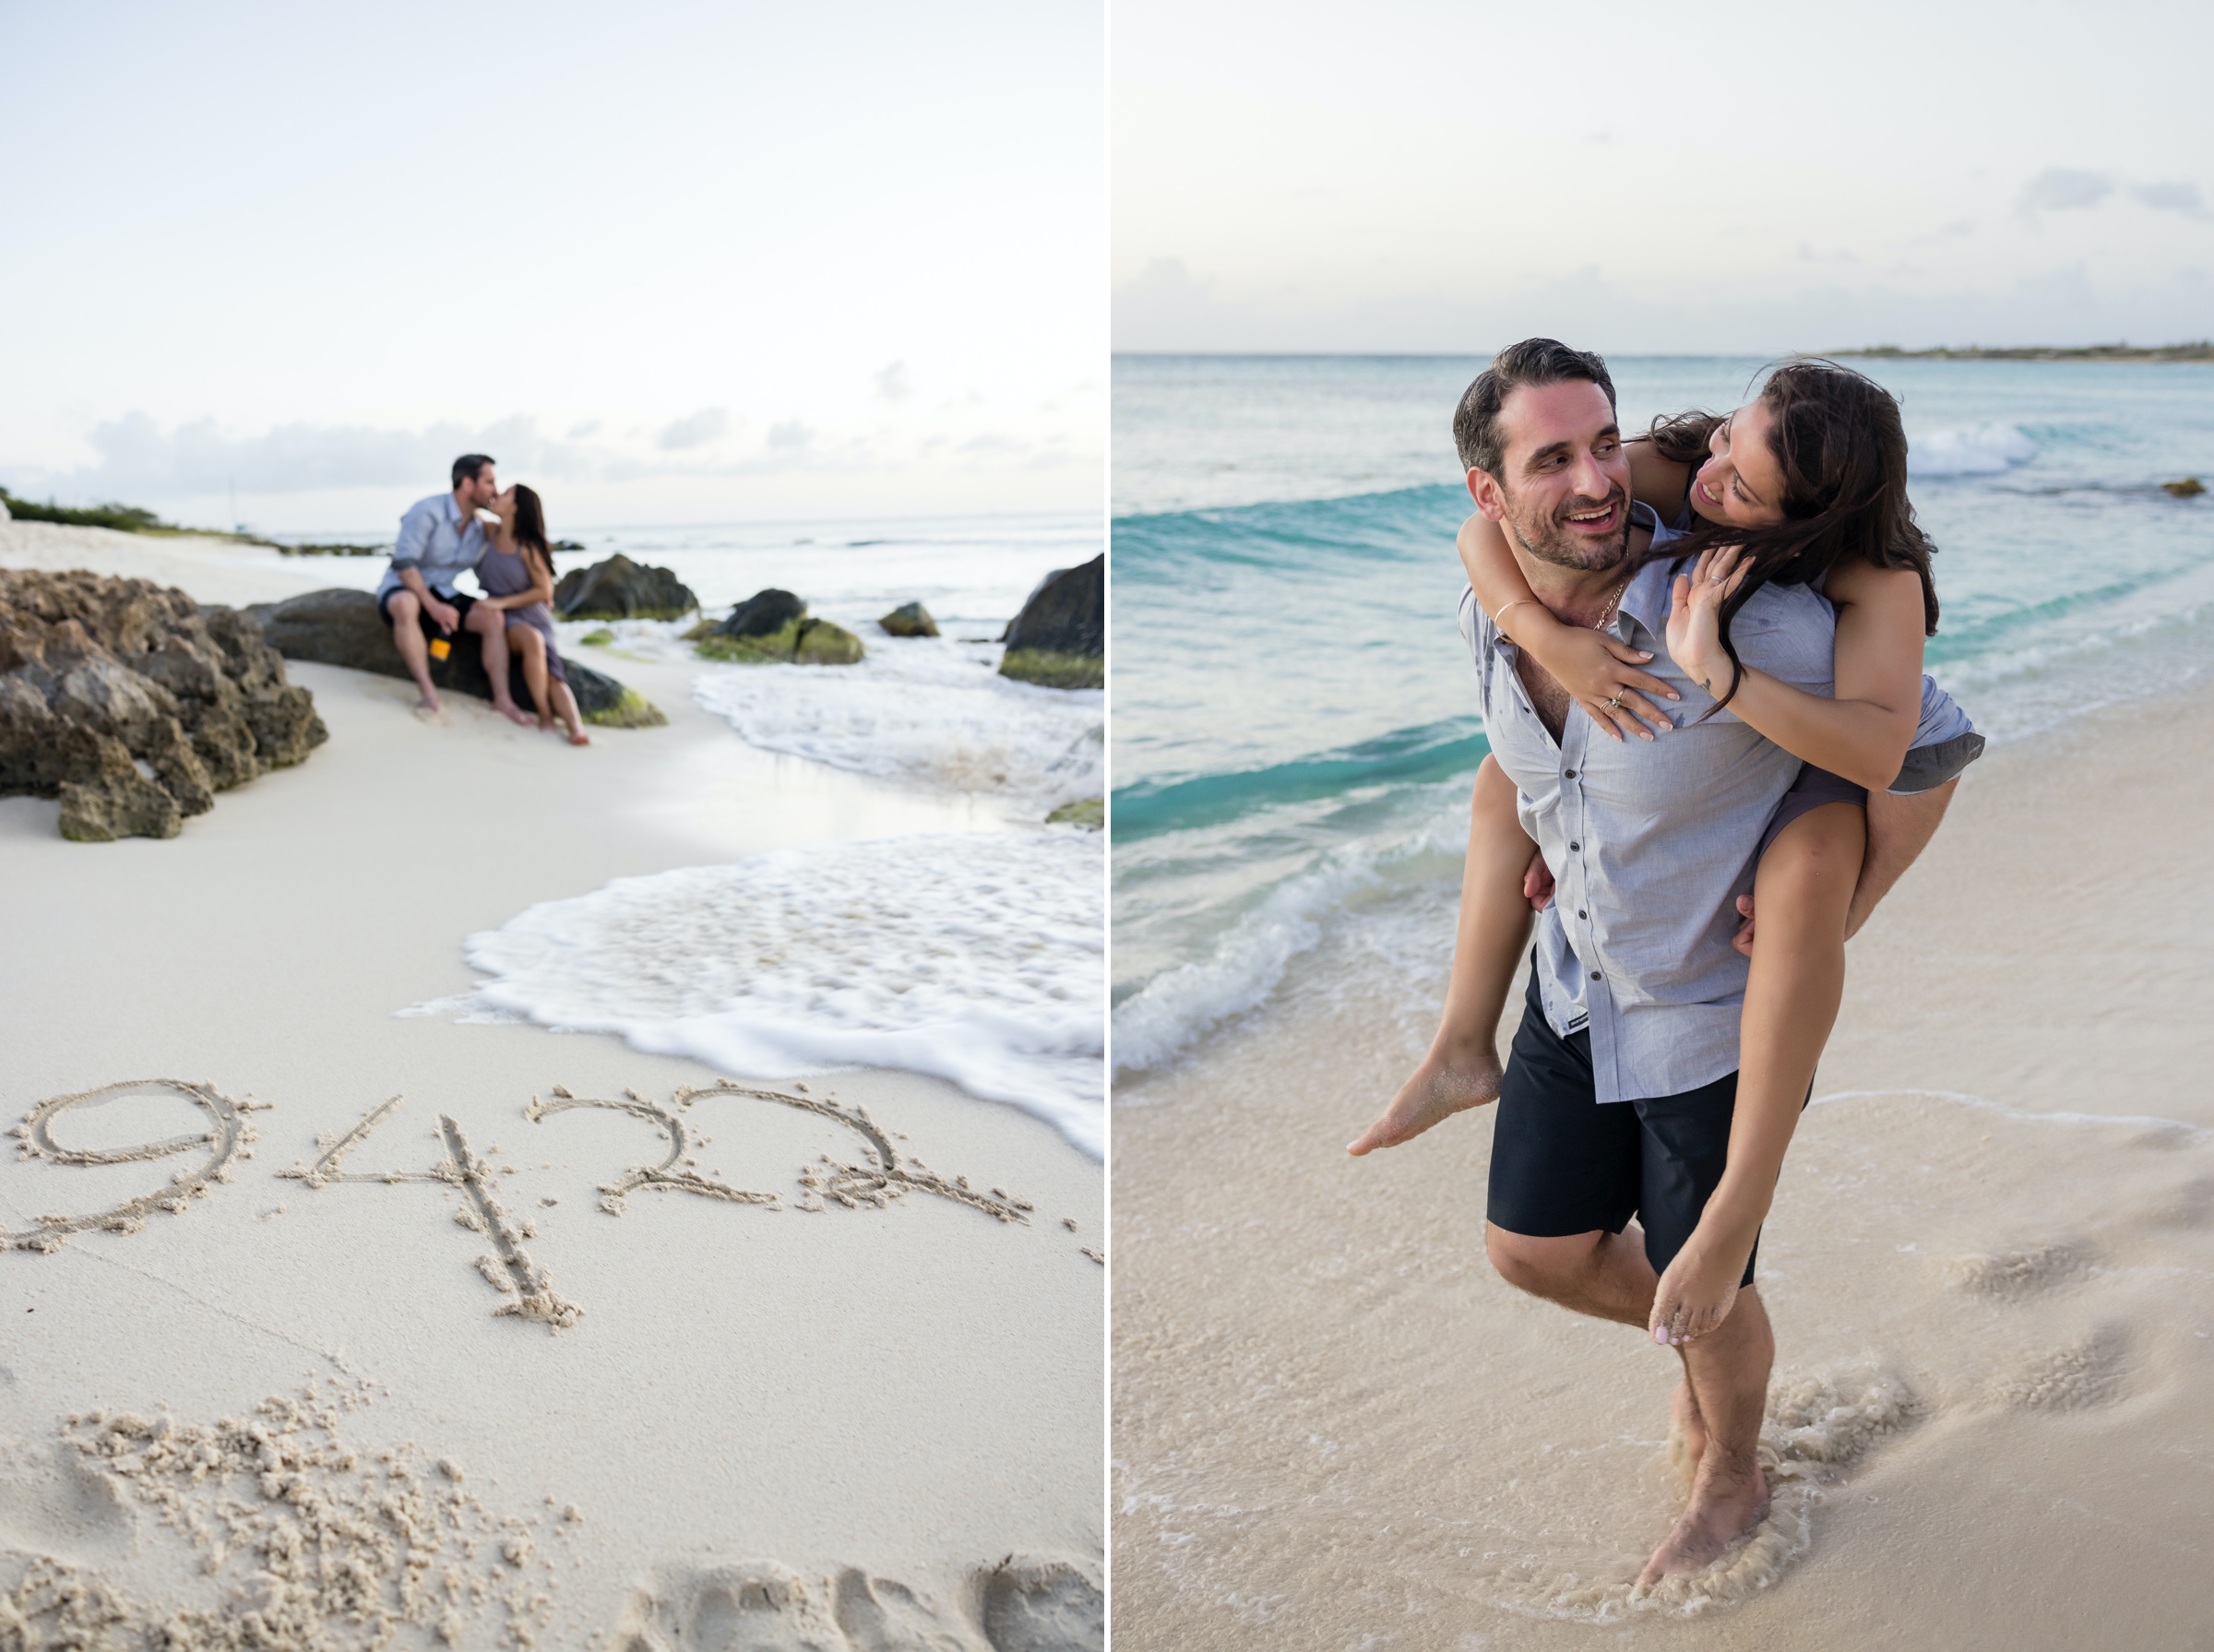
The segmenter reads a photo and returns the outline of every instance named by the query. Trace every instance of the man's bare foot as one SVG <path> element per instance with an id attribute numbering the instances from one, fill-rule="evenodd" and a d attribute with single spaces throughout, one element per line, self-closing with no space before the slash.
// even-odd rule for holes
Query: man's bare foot
<path id="1" fill-rule="evenodd" d="M 1680 1382 L 1672 1398 L 1672 1417 L 1667 1450 L 1670 1466 L 1687 1488 L 1696 1486 L 1698 1468 L 1708 1444 L 1707 1429 L 1687 1379 Z"/>
<path id="2" fill-rule="evenodd" d="M 1771 1504 L 1769 1488 L 1764 1472 L 1756 1465 L 1736 1475 L 1717 1471 L 1714 1465 L 1702 1463 L 1703 1472 L 1695 1480 L 1691 1501 L 1668 1539 L 1652 1555 L 1637 1580 L 1638 1588 L 1650 1588 L 1670 1575 L 1702 1573 L 1766 1516 Z"/>
<path id="3" fill-rule="evenodd" d="M 574 746 L 583 746 L 590 744 L 590 738 L 579 729 L 567 731 L 566 736 L 568 743 Z"/>
<path id="4" fill-rule="evenodd" d="M 426 691 L 420 695 L 413 709 L 419 714 L 427 714 L 434 717 L 443 709 L 435 693 Z"/>
<path id="5" fill-rule="evenodd" d="M 536 726 L 542 731 L 553 731 L 558 727 L 558 719 L 549 714 L 540 714 L 536 719 Z"/>
<path id="6" fill-rule="evenodd" d="M 526 728 L 533 726 L 535 719 L 532 714 L 525 711 L 512 701 L 503 703 L 495 702 L 494 709 L 518 725 Z"/>
<path id="7" fill-rule="evenodd" d="M 1494 1101 L 1499 1096 L 1502 1070 L 1494 1052 L 1486 1052 L 1473 1060 L 1453 1064 L 1434 1054 L 1428 1056 L 1378 1119 L 1346 1149 L 1351 1156 L 1363 1156 L 1376 1148 L 1400 1145 L 1458 1112 Z"/>

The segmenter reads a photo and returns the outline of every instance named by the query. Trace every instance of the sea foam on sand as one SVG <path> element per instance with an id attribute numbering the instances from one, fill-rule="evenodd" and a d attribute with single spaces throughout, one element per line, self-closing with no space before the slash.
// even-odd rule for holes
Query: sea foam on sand
<path id="1" fill-rule="evenodd" d="M 983 1099 L 1014 1104 L 1048 1121 L 1091 1158 L 1103 1157 L 1103 905 L 1101 837 L 1070 828 L 1026 832 L 929 835 L 790 849 L 727 865 L 686 868 L 616 881 L 588 896 L 540 904 L 465 944 L 469 963 L 491 976 L 470 993 L 400 1013 L 515 1017 L 558 1028 L 618 1033 L 643 1052 L 692 1056 L 720 1071 L 765 1076 L 864 1065 L 934 1074 Z"/>
<path id="2" fill-rule="evenodd" d="M 1102 794 L 1104 775 L 1104 692 L 1043 688 L 998 676 L 984 661 L 944 639 L 868 638 L 868 657 L 851 667 L 767 665 L 721 667 L 701 673 L 693 683 L 696 703 L 725 719 L 749 743 L 875 776 L 943 790 L 1008 794 L 1043 811 Z"/>

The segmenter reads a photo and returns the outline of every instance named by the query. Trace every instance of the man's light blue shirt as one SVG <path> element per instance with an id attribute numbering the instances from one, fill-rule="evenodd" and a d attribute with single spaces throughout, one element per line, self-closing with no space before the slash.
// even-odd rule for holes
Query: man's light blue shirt
<path id="1" fill-rule="evenodd" d="M 400 587 L 399 569 L 415 566 L 427 586 L 440 597 L 453 597 L 459 574 L 473 570 L 487 548 L 483 527 L 473 512 L 465 517 L 452 493 L 418 500 L 403 516 L 389 568 L 375 591 L 379 598 Z"/>
<path id="2" fill-rule="evenodd" d="M 1739 1067 L 1739 1022 L 1749 962 L 1731 945 L 1739 922 L 1734 898 L 1752 890 L 1759 839 L 1802 763 L 1725 710 L 1700 721 L 1714 701 L 1668 657 L 1665 634 L 1676 566 L 1663 556 L 1645 564 L 1625 587 L 1607 631 L 1622 642 L 1655 654 L 1647 669 L 1683 695 L 1665 704 L 1674 730 L 1650 742 L 1611 739 L 1572 705 L 1558 743 L 1544 727 L 1516 671 L 1517 650 L 1467 590 L 1460 602 L 1460 628 L 1479 670 L 1486 731 L 1494 755 L 1518 788 L 1519 817 L 1555 875 L 1555 897 L 1539 920 L 1536 959 L 1546 1018 L 1563 1037 L 1588 1024 L 1598 1102 L 1677 1095 L 1720 1078 Z M 1732 620 L 1732 637 L 1744 663 L 1811 693 L 1832 694 L 1834 610 L 1812 589 L 1768 585 L 1757 591 Z M 1633 507 L 1633 522 L 1654 527 L 1656 546 L 1674 537 L 1642 505 Z"/>

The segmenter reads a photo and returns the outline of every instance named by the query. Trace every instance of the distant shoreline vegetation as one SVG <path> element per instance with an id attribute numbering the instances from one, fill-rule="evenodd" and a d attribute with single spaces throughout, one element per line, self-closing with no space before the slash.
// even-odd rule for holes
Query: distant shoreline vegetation
<path id="1" fill-rule="evenodd" d="M 2135 347 L 2121 343 L 2072 348 L 2036 346 L 2001 348 L 1975 346 L 1907 350 L 1891 344 L 1825 352 L 1835 358 L 1853 357 L 1892 360 L 1974 360 L 2046 362 L 2067 361 L 2154 362 L 2214 362 L 2214 339 L 2151 347 Z"/>
<path id="2" fill-rule="evenodd" d="M 151 510 L 113 502 L 88 507 L 61 507 L 51 501 L 42 504 L 18 497 L 0 486 L 0 501 L 12 520 L 100 528 L 145 535 L 205 537 L 273 549 L 284 555 L 324 555 L 367 556 L 390 554 L 391 542 L 362 543 L 323 542 L 284 543 L 252 534 L 187 527 L 166 522 Z M 564 540 L 554 542 L 555 551 L 574 553 L 588 549 L 581 541 Z"/>

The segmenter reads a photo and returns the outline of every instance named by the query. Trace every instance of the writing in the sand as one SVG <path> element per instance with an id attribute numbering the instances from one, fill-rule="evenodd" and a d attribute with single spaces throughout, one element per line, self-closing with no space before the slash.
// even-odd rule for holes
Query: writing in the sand
<path id="1" fill-rule="evenodd" d="M 256 1136 L 250 1116 L 274 1104 L 232 1099 L 209 1083 L 162 1078 L 123 1082 L 43 1099 L 16 1127 L 20 1157 L 80 1167 L 120 1165 L 205 1152 L 202 1162 L 173 1173 L 163 1186 L 89 1214 L 38 1217 L 26 1231 L 0 1228 L 0 1248 L 53 1252 L 72 1233 L 96 1229 L 136 1233 L 155 1210 L 179 1214 L 219 1185 L 232 1183 Z M 798 1171 L 796 1209 L 882 1209 L 911 1193 L 927 1194 L 969 1206 L 1003 1223 L 1028 1224 L 1035 1207 L 1002 1189 L 976 1190 L 964 1176 L 945 1176 L 895 1147 L 892 1135 L 871 1120 L 866 1110 L 803 1094 L 750 1087 L 725 1081 L 680 1087 L 665 1105 L 628 1088 L 616 1099 L 578 1097 L 557 1086 L 546 1100 L 533 1095 L 523 1117 L 536 1125 L 573 1110 L 604 1109 L 634 1116 L 660 1131 L 666 1148 L 657 1163 L 633 1167 L 600 1189 L 601 1210 L 620 1217 L 629 1194 L 643 1188 L 778 1210 L 786 1207 L 782 1194 L 743 1189 L 697 1170 L 694 1149 L 705 1143 L 689 1121 L 701 1101 L 729 1099 L 792 1108 L 839 1123 L 861 1140 L 860 1162 L 844 1162 L 826 1154 Z M 561 1297 L 525 1245 L 539 1235 L 535 1218 L 511 1214 L 496 1191 L 518 1167 L 498 1162 L 498 1147 L 477 1150 L 455 1117 L 438 1116 L 442 1159 L 427 1167 L 359 1171 L 345 1163 L 403 1103 L 396 1095 L 371 1110 L 349 1131 L 319 1139 L 317 1159 L 275 1173 L 316 1194 L 339 1184 L 433 1184 L 446 1191 L 456 1224 L 483 1237 L 493 1248 L 476 1259 L 477 1271 L 505 1300 L 495 1313 L 532 1319 L 558 1331 L 581 1318 L 583 1308 Z M 207 1130 L 120 1148 L 71 1147 L 54 1135 L 55 1122 L 72 1109 L 149 1090 L 180 1095 L 205 1116 Z"/>

